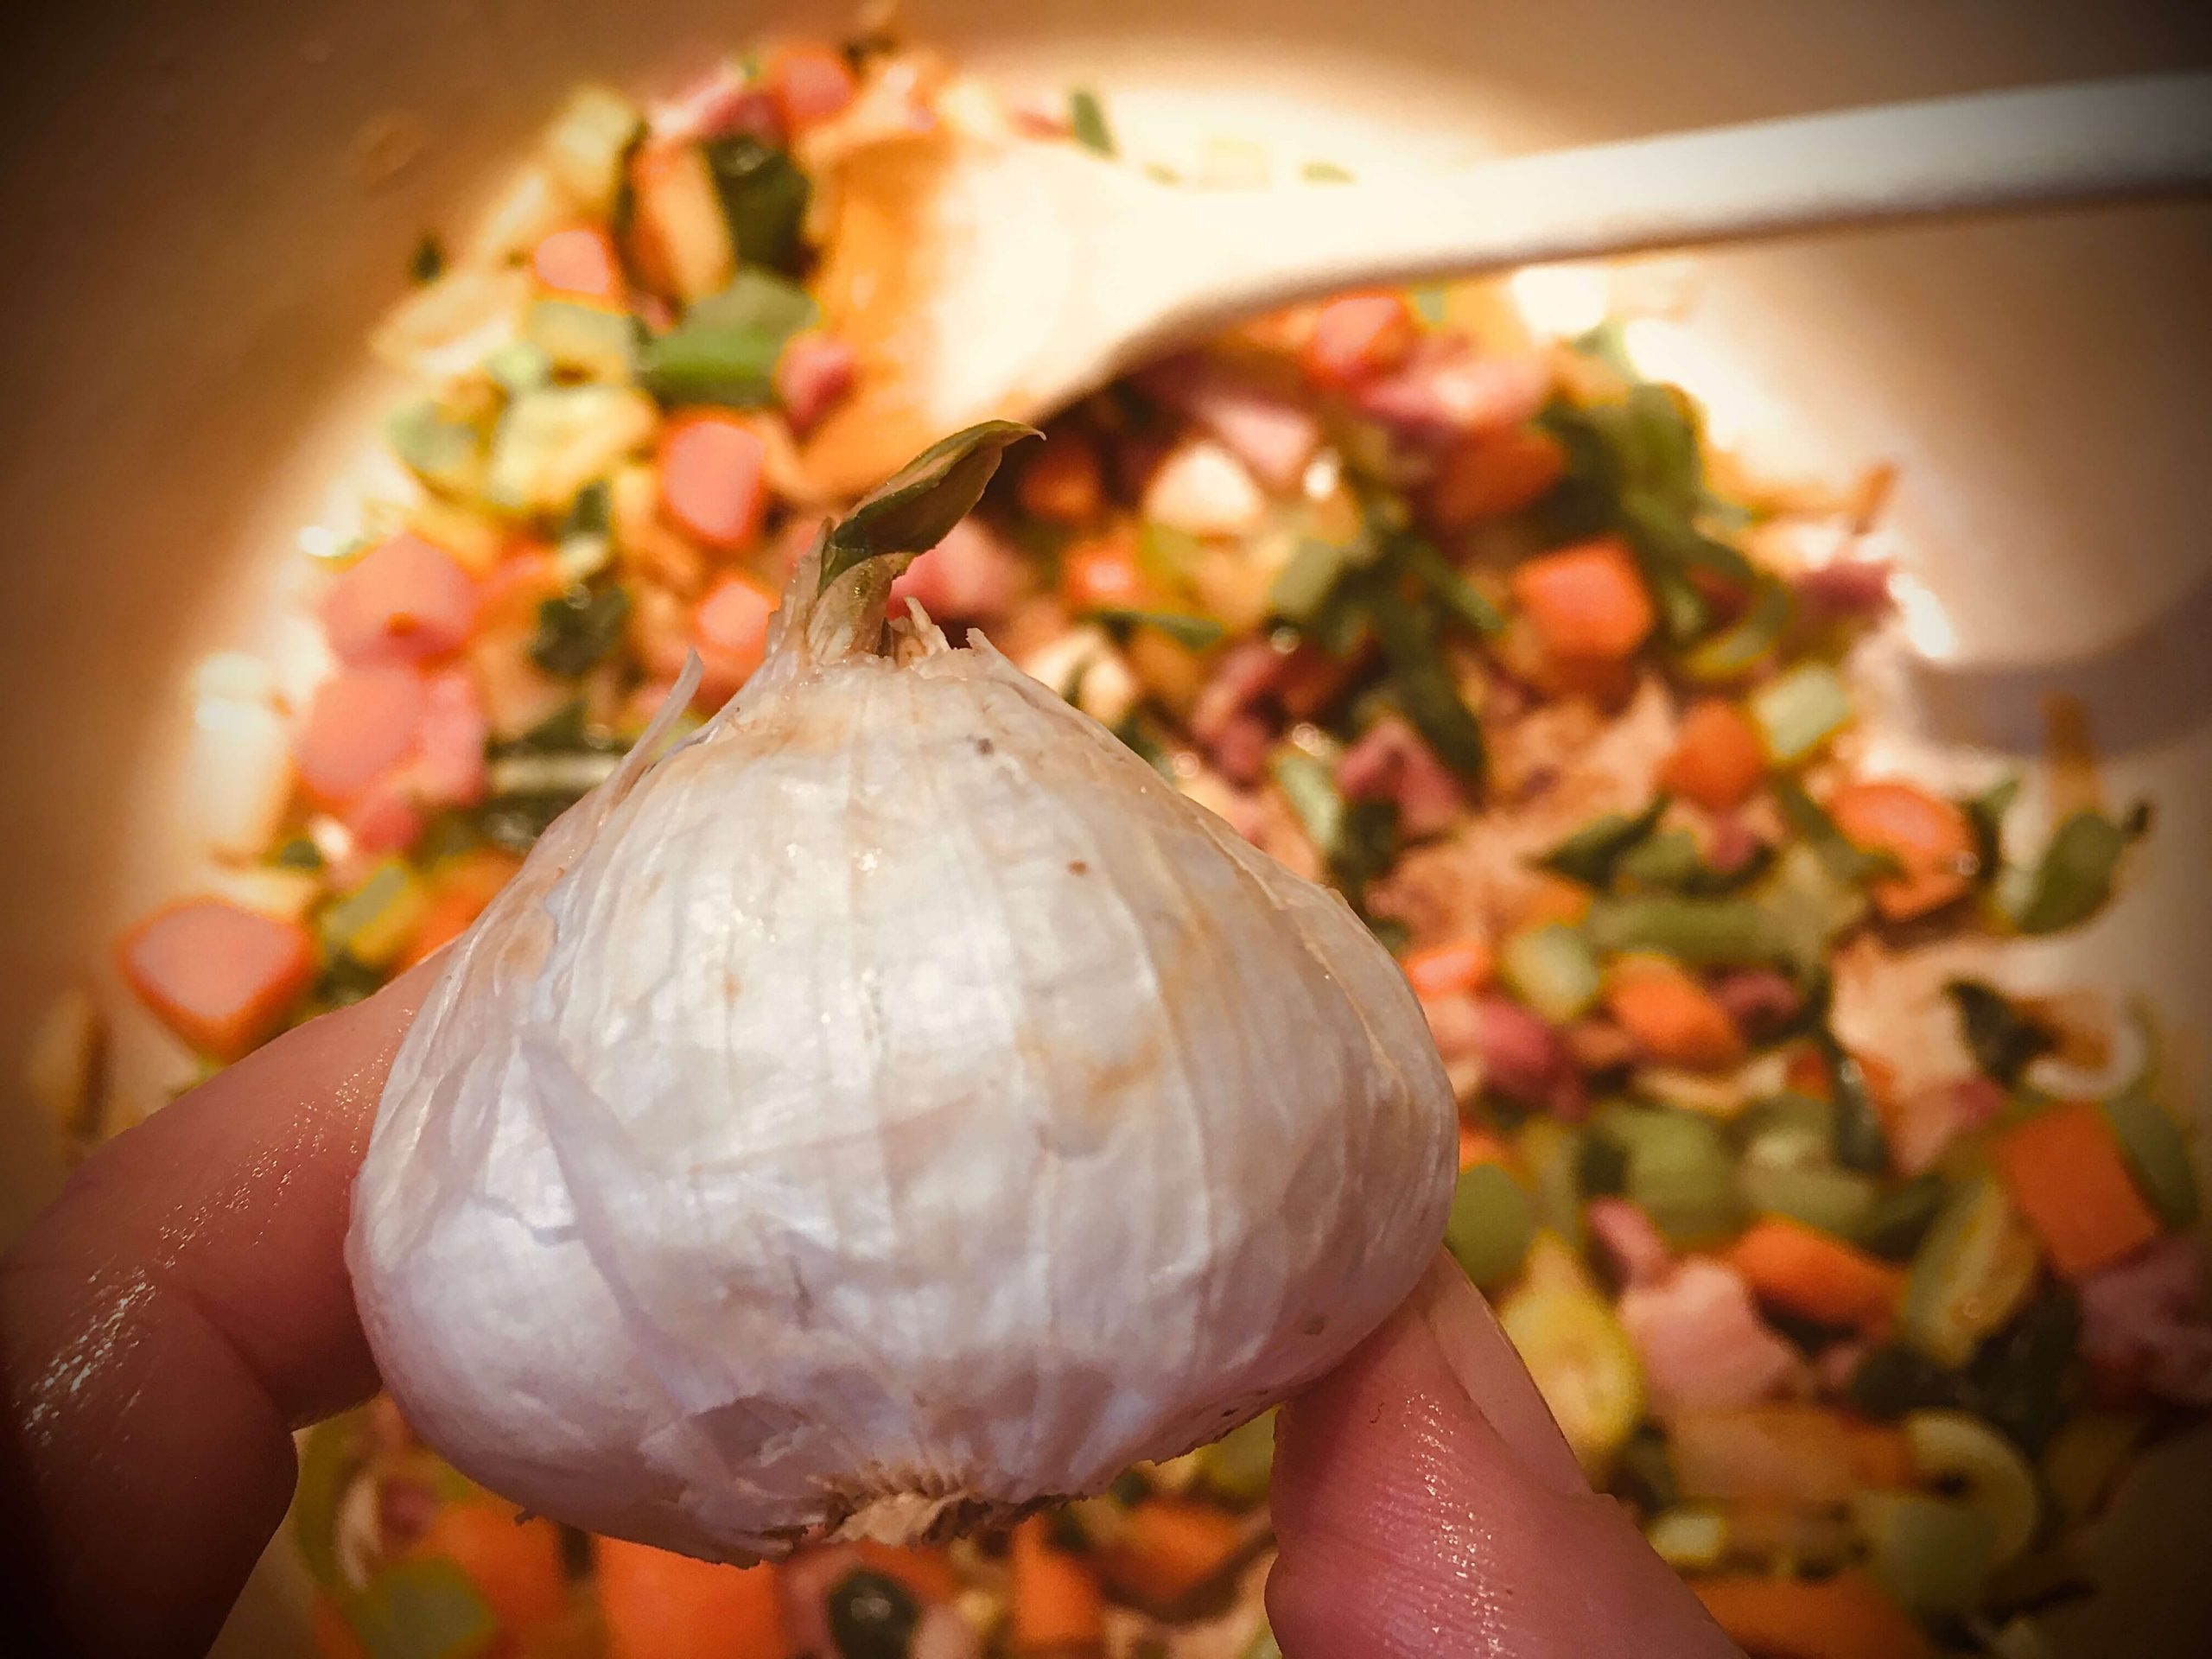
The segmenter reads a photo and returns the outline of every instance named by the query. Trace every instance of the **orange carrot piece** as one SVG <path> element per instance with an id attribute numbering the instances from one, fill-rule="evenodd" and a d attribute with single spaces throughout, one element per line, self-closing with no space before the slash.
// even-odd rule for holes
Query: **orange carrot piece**
<path id="1" fill-rule="evenodd" d="M 441 1507 L 424 1534 L 410 1548 L 410 1556 L 439 1558 L 454 1562 L 476 1586 L 507 1637 L 522 1637 L 562 1618 L 569 1605 L 569 1587 L 563 1563 L 559 1529 L 550 1519 L 521 1519 L 511 1506 L 493 1500 L 470 1499 Z"/>
<path id="2" fill-rule="evenodd" d="M 762 480 L 766 446 L 749 427 L 727 416 L 702 414 L 678 419 L 664 430 L 658 454 L 661 504 L 669 518 L 702 543 L 723 551 L 741 550 L 757 538 L 766 494 Z"/>
<path id="3" fill-rule="evenodd" d="M 1628 547 L 1617 538 L 1606 536 L 1528 560 L 1514 571 L 1510 585 L 1516 601 L 1532 623 L 1548 656 L 1565 661 L 1616 663 L 1630 658 L 1649 635 L 1656 621 L 1654 606 Z"/>
<path id="4" fill-rule="evenodd" d="M 1417 995 L 1424 998 L 1446 996 L 1482 989 L 1494 977 L 1496 954 L 1487 941 L 1470 937 L 1430 946 L 1411 952 L 1403 959 L 1402 969 Z"/>
<path id="5" fill-rule="evenodd" d="M 429 703 L 427 680 L 416 668 L 395 665 L 350 669 L 340 671 L 317 689 L 295 741 L 295 761 L 306 793 L 320 806 L 341 807 L 354 800 L 416 749 Z"/>
<path id="6" fill-rule="evenodd" d="M 607 1659 L 788 1659 L 791 1650 L 784 1615 L 778 1566 L 768 1564 L 746 1568 L 708 1562 L 642 1545 L 604 1537 L 594 1540 L 595 1584 L 606 1630 Z"/>
<path id="7" fill-rule="evenodd" d="M 1093 609 L 1135 607 L 1144 603 L 1147 585 L 1134 556 L 1128 537 L 1113 534 L 1090 539 L 1069 551 L 1061 563 L 1062 598 L 1068 609 L 1078 614 Z"/>
<path id="8" fill-rule="evenodd" d="M 1406 297 L 1395 292 L 1350 295 L 1328 302 L 1319 309 L 1300 354 L 1301 366 L 1307 378 L 1319 386 L 1345 387 L 1399 365 L 1411 351 L 1419 335 L 1418 322 Z"/>
<path id="9" fill-rule="evenodd" d="M 405 531 L 379 543 L 334 580 L 320 607 L 327 640 L 340 661 L 356 664 L 418 662 L 450 653 L 466 642 L 476 623 L 480 604 L 476 584 L 448 551 L 419 535 Z"/>
<path id="10" fill-rule="evenodd" d="M 1691 1587 L 1723 1632 L 1758 1659 L 1931 1659 L 1932 1649 L 1916 1624 L 1863 1573 L 1849 1572 L 1818 1582 L 1757 1575 L 1718 1575 L 1691 1580 Z"/>
<path id="11" fill-rule="evenodd" d="M 1117 1592 L 1149 1607 L 1170 1607 L 1221 1576 L 1243 1548 L 1243 1531 L 1236 1518 L 1207 1503 L 1157 1497 L 1138 1503 L 1128 1511 L 1127 1535 L 1099 1545 L 1093 1557 L 1103 1579 Z"/>
<path id="12" fill-rule="evenodd" d="M 2133 1253 L 2158 1236 L 2160 1225 L 2133 1183 L 2107 1118 L 2092 1104 L 2077 1103 L 2050 1108 L 1999 1136 L 1991 1147 L 1992 1159 L 2016 1205 L 2041 1240 L 2056 1271 L 2069 1281 L 2083 1279 Z"/>
<path id="13" fill-rule="evenodd" d="M 316 964 L 315 944 L 304 927 L 215 900 L 196 900 L 166 907 L 134 927 L 118 944 L 118 966 L 134 991 L 164 1024 L 196 1050 L 225 1062 L 238 1059 L 267 1037 L 313 979 Z"/>
<path id="14" fill-rule="evenodd" d="M 1685 715 L 1675 748 L 1662 766 L 1658 779 L 1662 788 L 1713 812 L 1726 812 L 1742 805 L 1758 787 L 1767 771 L 1764 747 L 1755 725 L 1739 709 L 1726 700 L 1713 697 L 1700 700 Z"/>
<path id="15" fill-rule="evenodd" d="M 724 700 L 748 678 L 764 658 L 768 626 L 779 601 L 742 573 L 732 572 L 724 575 L 701 600 L 692 616 L 692 640 L 699 651 L 704 671 L 702 693 L 715 703 Z"/>
<path id="16" fill-rule="evenodd" d="M 1462 1121 L 1459 1126 L 1458 1168 L 1463 1173 L 1478 1164 L 1492 1163 L 1503 1166 L 1510 1165 L 1510 1155 L 1505 1144 L 1488 1131 Z"/>
<path id="17" fill-rule="evenodd" d="M 768 68 L 769 88 L 787 129 L 795 131 L 838 115 L 850 104 L 858 88 L 853 72 L 840 52 L 825 45 L 807 43 L 785 46 L 772 54 Z"/>
<path id="18" fill-rule="evenodd" d="M 1590 888 L 1550 872 L 1536 872 L 1517 918 L 1515 931 L 1557 921 L 1572 926 L 1579 924 L 1588 915 L 1592 900 Z"/>
<path id="19" fill-rule="evenodd" d="M 942 1603 L 955 1599 L 963 1587 L 957 1573 L 943 1551 L 925 1547 L 893 1545 L 870 1540 L 860 1540 L 851 1546 L 865 1567 L 897 1580 L 924 1602 Z"/>
<path id="20" fill-rule="evenodd" d="M 1897 860 L 1903 873 L 1877 880 L 1870 889 L 1873 902 L 1885 918 L 1897 922 L 1927 914 L 1963 896 L 1971 887 L 1977 855 L 1977 842 L 1966 812 L 1955 804 L 1912 785 L 1892 779 L 1847 784 L 1828 798 L 1826 810 L 1843 835 L 1862 850 L 1890 853 Z"/>
<path id="21" fill-rule="evenodd" d="M 1566 473 L 1567 461 L 1564 447 L 1548 433 L 1531 426 L 1478 435 L 1446 455 L 1427 500 L 1428 517 L 1436 528 L 1448 532 L 1463 530 L 1480 522 L 1508 517 L 1539 502 L 1555 487 Z"/>
<path id="22" fill-rule="evenodd" d="M 1719 1071 L 1742 1063 L 1746 1044 L 1731 1015 L 1696 977 L 1665 957 L 1643 956 L 1624 958 L 1613 965 L 1606 977 L 1603 1000 L 1609 1013 L 1649 1057 L 1666 1065 L 1701 1071 Z"/>
<path id="23" fill-rule="evenodd" d="M 1790 1219 L 1771 1217 L 1758 1221 L 1730 1247 L 1726 1258 L 1761 1301 L 1820 1323 L 1878 1332 L 1892 1319 L 1904 1288 L 1904 1272 L 1840 1240 Z"/>
<path id="24" fill-rule="evenodd" d="M 1096 1574 L 1082 1557 L 1052 1545 L 1047 1519 L 1039 1515 L 1023 1521 L 1012 1535 L 1009 1560 L 1012 1608 L 1011 1646 L 1016 1653 L 1052 1653 L 1096 1648 L 1103 1640 L 1103 1599 Z"/>
<path id="25" fill-rule="evenodd" d="M 1089 439 L 1076 432 L 1056 433 L 1027 462 L 1016 479 L 1016 497 L 1024 512 L 1035 518 L 1062 526 L 1082 527 L 1096 519 L 1104 497 L 1102 471 L 1097 452 Z"/>
<path id="26" fill-rule="evenodd" d="M 579 226 L 556 231 L 541 240 L 531 251 L 531 272 L 539 285 L 551 293 L 571 298 L 613 302 L 621 299 L 624 287 L 620 262 L 610 236 L 596 226 Z"/>

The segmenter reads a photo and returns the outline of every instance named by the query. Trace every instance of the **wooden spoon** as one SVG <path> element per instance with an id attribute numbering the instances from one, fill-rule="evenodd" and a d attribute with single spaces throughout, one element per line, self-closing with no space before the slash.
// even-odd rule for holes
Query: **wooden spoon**
<path id="1" fill-rule="evenodd" d="M 1594 145 L 1422 175 L 1235 192 L 1166 187 L 1066 143 L 983 140 L 945 129 L 870 146 L 847 159 L 837 175 L 838 208 L 819 287 L 827 324 L 860 355 L 858 391 L 824 421 L 803 452 L 809 479 L 828 498 L 859 492 L 938 436 L 986 416 L 1038 419 L 1146 359 L 1263 308 L 1356 287 L 1474 275 L 1537 262 L 1707 244 L 1830 227 L 2202 191 L 2212 186 L 2212 74 L 2135 79 L 1941 99 Z"/>

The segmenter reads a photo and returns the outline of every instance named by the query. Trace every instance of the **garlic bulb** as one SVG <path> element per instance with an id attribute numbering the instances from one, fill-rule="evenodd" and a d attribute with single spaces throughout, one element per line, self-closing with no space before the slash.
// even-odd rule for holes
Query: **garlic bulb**
<path id="1" fill-rule="evenodd" d="M 883 626 L 891 576 L 975 502 L 1013 426 L 949 439 L 820 542 L 791 584 L 765 666 L 716 717 L 657 760 L 650 736 L 607 783 L 556 823 L 450 960 L 395 1060 L 356 1193 L 347 1253 L 364 1322 L 385 1380 L 414 1427 L 463 1471 L 525 1506 L 590 1529 L 701 1554 L 745 1560 L 823 1536 L 932 1535 L 1103 1486 L 1126 1465 L 1208 1441 L 1339 1360 L 1410 1288 L 1439 1244 L 1454 1169 L 1454 1103 L 1415 1001 L 1392 961 L 1339 899 L 1285 872 L 986 644 L 955 650 L 923 619 Z"/>

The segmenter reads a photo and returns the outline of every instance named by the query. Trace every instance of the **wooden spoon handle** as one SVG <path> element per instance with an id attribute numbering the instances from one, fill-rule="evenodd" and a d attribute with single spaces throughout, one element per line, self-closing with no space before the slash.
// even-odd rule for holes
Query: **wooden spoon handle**
<path id="1" fill-rule="evenodd" d="M 1706 244 L 1840 226 L 2212 190 L 2212 74 L 2138 78 L 1938 99 L 1593 145 L 1482 164 L 1462 172 L 1234 194 L 1179 195 L 1162 213 L 1185 222 L 1147 245 L 1177 250 L 1153 276 L 1151 340 L 1190 334 L 1256 308 L 1360 286 L 1473 274 L 1545 261 Z"/>

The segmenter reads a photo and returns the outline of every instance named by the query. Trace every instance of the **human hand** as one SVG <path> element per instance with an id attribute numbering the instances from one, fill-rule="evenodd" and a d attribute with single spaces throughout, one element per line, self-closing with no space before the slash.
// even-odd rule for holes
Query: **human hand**
<path id="1" fill-rule="evenodd" d="M 341 1257 L 350 1192 L 391 1054 L 428 982 L 421 969 L 376 996 L 275 1041 L 96 1154 L 0 1265 L 0 1560 L 10 1577 L 0 1628 L 28 1634 L 32 1650 L 124 1656 L 204 1651 L 287 1506 L 296 1474 L 289 1430 L 365 1397 L 377 1385 Z M 1734 1652 L 1610 1500 L 1592 1495 L 1529 1380 L 1477 1293 L 1442 1262 L 1400 1313 L 1346 1363 L 1285 1411 L 1274 1492 L 1281 1555 L 1269 1585 L 1269 1612 L 1290 1659 L 1393 1659 L 1482 1653 L 1529 1659 L 1634 1649 L 1651 1659 L 1716 1659 Z"/>

